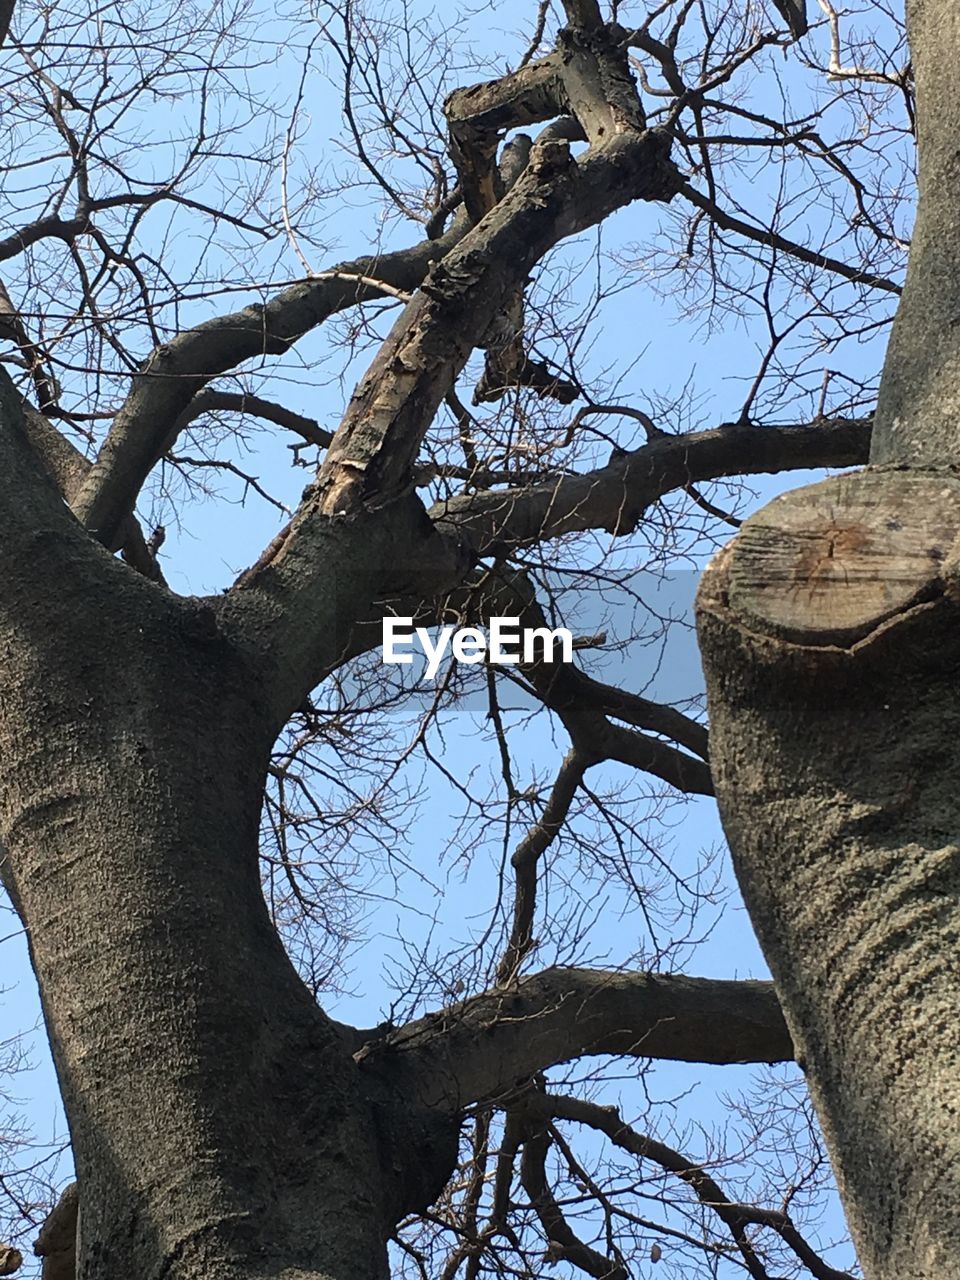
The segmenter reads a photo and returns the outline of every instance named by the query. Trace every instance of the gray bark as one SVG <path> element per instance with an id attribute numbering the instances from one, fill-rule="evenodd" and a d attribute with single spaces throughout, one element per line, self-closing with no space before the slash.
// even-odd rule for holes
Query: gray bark
<path id="1" fill-rule="evenodd" d="M 0 506 L 6 516 L 0 550 L 0 650 L 4 656 L 0 702 L 0 841 L 3 882 L 26 926 L 69 1126 L 83 1204 L 78 1276 L 110 1280 L 146 1277 L 383 1277 L 387 1238 L 400 1217 L 435 1200 L 454 1166 L 461 1108 L 526 1074 L 584 1052 L 662 1053 L 714 1061 L 789 1058 L 792 1048 L 769 985 L 633 979 L 558 970 L 429 1020 L 429 1031 L 361 1034 L 327 1019 L 296 975 L 267 916 L 258 877 L 258 815 L 269 751 L 279 723 L 275 687 L 252 662 L 257 616 L 220 601 L 179 600 L 114 558 L 75 522 L 32 447 L 15 390 L 0 373 Z M 370 556 L 383 558 L 392 523 L 369 525 Z M 518 1013 L 550 1031 L 536 1039 L 518 1035 Z M 365 588 L 362 577 L 345 605 L 353 611 Z"/>
<path id="2" fill-rule="evenodd" d="M 12 389 L 6 386 L 0 449 L 8 519 L 0 552 L 0 646 L 5 654 L 0 722 L 0 824 L 4 882 L 27 927 L 85 1203 L 80 1275 L 243 1274 L 379 1275 L 385 1270 L 385 1237 L 400 1213 L 435 1196 L 449 1170 L 456 1126 L 422 1124 L 414 1095 L 398 1103 L 383 1080 L 360 1072 L 349 1041 L 317 1008 L 293 970 L 269 921 L 259 884 L 257 852 L 260 796 L 275 725 L 246 659 L 219 631 L 213 612 L 197 602 L 177 600 L 125 569 L 80 530 L 29 454 Z M 417 1150 L 421 1159 L 398 1166 L 396 1148 Z"/>
<path id="3" fill-rule="evenodd" d="M 960 526 L 960 484 L 952 477 L 960 460 L 960 356 L 956 323 L 960 289 L 960 216 L 957 211 L 957 60 L 960 53 L 960 14 L 951 0 L 917 0 L 908 6 L 920 125 L 920 204 L 908 275 L 884 371 L 871 456 L 874 470 L 793 493 L 752 518 L 706 573 L 698 602 L 701 645 L 708 683 L 713 777 L 740 884 L 771 970 L 825 1132 L 854 1239 L 867 1280 L 960 1276 L 960 1047 L 960 973 L 956 961 L 960 924 L 960 758 L 960 625 L 956 541 Z"/>
<path id="4" fill-rule="evenodd" d="M 960 453 L 960 215 L 957 193 L 960 175 L 957 139 L 960 132 L 960 100 L 957 93 L 957 66 L 960 55 L 960 10 L 948 0 L 912 0 L 908 5 L 908 25 L 918 99 L 919 200 L 906 280 L 885 362 L 871 456 L 874 463 L 901 461 L 913 466 L 936 465 L 958 461 Z"/>
<path id="5" fill-rule="evenodd" d="M 960 1139 L 954 1119 L 960 1103 L 960 1058 L 955 1031 L 960 1014 L 956 950 L 960 927 L 960 858 L 956 744 L 960 730 L 960 617 L 945 582 L 914 579 L 914 599 L 855 638 L 845 613 L 834 635 L 816 576 L 803 569 L 812 561 L 813 519 L 797 536 L 797 568 L 782 594 L 806 602 L 811 634 L 801 636 L 796 608 L 785 621 L 779 610 L 766 610 L 760 576 L 772 577 L 770 535 L 791 539 L 783 502 L 764 529 L 745 526 L 741 543 L 708 575 L 700 592 L 700 632 L 711 706 L 711 756 L 718 799 L 741 887 L 775 982 L 826 1135 L 844 1204 L 865 1274 L 869 1278 L 960 1276 Z M 889 505 L 880 508 L 884 525 L 930 495 L 904 494 L 889 485 Z M 856 527 L 833 490 L 820 496 L 817 510 L 845 530 Z M 833 549 L 839 592 L 849 596 L 857 557 Z"/>

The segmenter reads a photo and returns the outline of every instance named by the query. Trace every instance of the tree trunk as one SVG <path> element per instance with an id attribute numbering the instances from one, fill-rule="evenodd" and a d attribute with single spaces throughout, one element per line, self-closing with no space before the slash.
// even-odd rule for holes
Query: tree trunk
<path id="1" fill-rule="evenodd" d="M 4 881 L 27 929 L 67 1115 L 82 1198 L 79 1274 L 104 1280 L 157 1276 L 384 1276 L 387 1236 L 400 1215 L 437 1195 L 455 1160 L 455 1129 L 435 1125 L 373 1073 L 359 1071 L 347 1032 L 322 1014 L 294 971 L 269 920 L 259 883 L 258 826 L 265 771 L 276 726 L 258 699 L 259 681 L 222 634 L 213 608 L 179 600 L 131 574 L 81 532 L 52 491 L 40 491 L 13 429 L 0 434 L 6 480 L 23 486 L 22 510 L 13 510 L 0 550 L 0 824 Z"/>
<path id="2" fill-rule="evenodd" d="M 912 466 L 937 465 L 960 461 L 960 203 L 957 198 L 960 170 L 957 139 L 960 134 L 960 97 L 957 90 L 957 69 L 960 56 L 960 10 L 952 0 L 909 0 L 906 11 L 918 101 L 919 203 L 912 237 L 906 285 L 898 310 L 884 366 L 871 451 L 872 462 L 901 462 Z"/>
<path id="3" fill-rule="evenodd" d="M 960 14 L 951 0 L 913 0 L 907 11 L 918 91 L 920 204 L 907 281 L 885 366 L 869 472 L 827 481 L 779 499 L 750 520 L 705 574 L 697 607 L 710 706 L 712 768 L 722 817 L 742 889 L 771 970 L 825 1133 L 864 1272 L 869 1279 L 960 1276 L 960 745 L 960 505 L 958 407 L 960 392 L 960 224 L 956 196 Z"/>
<path id="4" fill-rule="evenodd" d="M 700 631 L 711 705 L 711 755 L 717 793 L 738 876 L 824 1128 L 862 1266 L 870 1280 L 909 1276 L 960 1277 L 960 974 L 956 960 L 960 928 L 960 799 L 957 747 L 960 737 L 960 623 L 948 553 L 960 524 L 960 482 L 893 472 L 834 480 L 791 495 L 745 523 L 741 536 L 707 574 L 700 595 Z"/>

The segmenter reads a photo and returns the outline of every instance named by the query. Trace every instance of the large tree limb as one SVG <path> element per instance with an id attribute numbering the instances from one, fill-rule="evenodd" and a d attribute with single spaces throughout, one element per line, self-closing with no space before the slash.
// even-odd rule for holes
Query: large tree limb
<path id="1" fill-rule="evenodd" d="M 654 130 L 620 134 L 576 162 L 565 143 L 551 142 L 535 144 L 527 167 L 509 194 L 435 267 L 399 320 L 356 391 L 320 473 L 320 510 L 328 514 L 367 500 L 379 502 L 407 488 L 418 448 L 441 402 L 507 298 L 550 249 L 563 240 L 601 222 L 606 216 L 638 199 L 670 200 L 679 177 L 669 157 L 669 137 Z"/>
<path id="2" fill-rule="evenodd" d="M 279 713 L 297 702 L 328 669 L 380 643 L 380 612 L 371 609 L 378 598 L 400 597 L 418 625 L 430 625 L 435 605 L 421 606 L 424 600 L 440 601 L 461 581 L 465 560 L 457 557 L 456 544 L 463 541 L 477 554 L 490 555 L 577 530 L 600 527 L 623 533 L 633 528 L 646 505 L 691 482 L 729 475 L 855 464 L 867 459 L 870 420 L 842 420 L 803 426 L 759 428 L 726 427 L 684 436 L 662 436 L 591 474 L 559 478 L 525 490 L 507 490 L 457 497 L 436 505 L 429 514 L 443 537 L 431 538 L 429 522 L 401 503 L 370 516 L 308 521 L 294 542 L 287 533 L 279 545 L 281 555 L 248 577 L 255 587 L 228 592 L 220 607 L 240 630 L 250 629 L 258 645 L 281 628 L 290 630 L 286 649 L 302 676 L 284 692 Z M 682 790 L 711 795 L 704 729 L 678 714 L 594 687 L 581 672 L 554 666 L 552 679 L 543 678 L 536 690 L 561 716 L 582 750 L 649 770 Z M 350 559 L 338 582 L 339 606 L 358 608 L 346 627 L 324 579 L 332 558 L 350 543 Z M 609 725 L 608 715 L 672 739 L 702 758 L 696 761 L 664 743 Z M 464 587 L 464 606 L 475 620 L 486 608 Z M 370 537 L 358 539 L 348 534 L 353 519 L 367 519 Z M 368 576 L 363 597 L 357 594 L 363 572 Z"/>
<path id="3" fill-rule="evenodd" d="M 564 476 L 522 489 L 508 489 L 456 496 L 434 505 L 428 514 L 440 530 L 469 543 L 478 556 L 500 555 L 569 533 L 601 528 L 617 536 L 633 531 L 646 508 L 669 492 L 692 483 L 729 476 L 780 472 L 791 469 L 853 466 L 867 462 L 871 427 L 869 418 L 775 427 L 731 426 L 677 436 L 660 436 L 634 451 L 616 455 L 605 467 L 580 475 Z"/>
<path id="4" fill-rule="evenodd" d="M 332 520 L 346 533 L 351 521 L 364 521 L 373 538 L 367 544 L 368 569 L 360 570 L 356 537 L 351 552 L 353 582 L 341 601 L 350 608 L 349 622 L 364 614 L 378 593 L 401 592 L 402 583 L 420 582 L 424 595 L 451 588 L 469 569 L 470 559 L 454 554 L 455 538 L 443 552 L 443 539 L 423 516 L 418 535 L 410 494 L 417 451 L 436 410 L 506 296 L 553 244 L 602 220 L 611 211 L 636 199 L 670 198 L 676 173 L 666 153 L 667 140 L 654 132 L 618 136 L 596 153 L 574 163 L 565 145 L 553 142 L 535 150 L 530 163 L 511 191 L 435 268 L 399 319 L 356 393 L 329 449 L 316 485 L 309 488 L 287 536 L 268 565 L 246 579 L 230 604 L 238 624 L 245 615 L 256 628 L 258 639 L 284 651 L 283 688 L 275 693 L 279 705 L 292 710 L 331 660 L 330 635 L 344 632 L 346 613 L 334 621 L 317 603 L 329 595 Z M 403 535 L 388 529 L 389 511 L 410 510 Z M 372 593 L 366 606 L 357 591 L 364 571 Z"/>
<path id="5" fill-rule="evenodd" d="M 365 377 L 361 380 L 327 453 L 315 486 L 308 490 L 286 536 L 266 564 L 247 577 L 229 605 L 238 624 L 245 614 L 260 642 L 285 655 L 279 687 L 271 692 L 278 709 L 293 709 L 330 661 L 330 635 L 343 631 L 347 616 L 342 601 L 332 604 L 339 616 L 330 618 L 331 521 L 340 521 L 350 543 L 349 623 L 367 611 L 361 594 L 403 590 L 396 578 L 425 579 L 422 562 L 429 543 L 442 549 L 443 539 L 424 518 L 418 539 L 413 518 L 399 547 L 386 523 L 398 510 L 416 517 L 410 498 L 418 449 L 437 409 L 505 303 L 550 248 L 637 199 L 670 200 L 681 179 L 669 156 L 669 134 L 642 129 L 636 113 L 618 120 L 618 130 L 595 142 L 584 156 L 574 161 L 567 144 L 550 139 L 538 143 L 512 188 L 433 268 L 394 326 Z M 441 552 L 451 587 L 469 571 L 470 559 Z M 376 517 L 361 566 L 353 521 L 369 522 Z"/>
<path id="6" fill-rule="evenodd" d="M 179 416 L 206 382 L 256 356 L 284 353 L 306 333 L 340 310 L 399 288 L 408 292 L 418 287 L 433 261 L 440 259 L 462 235 L 466 223 L 457 221 L 445 236 L 390 253 L 366 256 L 341 264 L 318 277 L 295 283 L 265 305 L 255 304 L 231 314 L 215 318 L 182 333 L 152 353 L 134 379 L 128 397 L 116 417 L 89 476 L 73 504 L 77 517 L 107 545 L 115 548 L 120 522 L 133 509 L 139 490 L 153 466 L 175 441 Z M 380 290 L 377 281 L 390 288 Z"/>
<path id="7" fill-rule="evenodd" d="M 367 1069 L 414 1072 L 427 1105 L 457 1110 L 473 1102 L 497 1097 L 531 1074 L 585 1055 L 609 1054 L 719 1064 L 791 1061 L 794 1050 L 771 982 L 727 981 L 667 975 L 610 972 L 554 967 L 434 1013 L 363 1045 L 355 1056 Z"/>
<path id="8" fill-rule="evenodd" d="M 482 554 L 532 543 L 564 531 L 609 525 L 623 514 L 627 497 L 635 510 L 690 482 L 723 476 L 829 466 L 849 466 L 866 461 L 872 424 L 866 418 L 784 427 L 724 427 L 685 436 L 661 436 L 633 453 L 614 459 L 609 466 L 584 476 L 562 477 L 527 490 L 504 490 L 457 497 L 436 505 L 430 513 L 440 528 L 467 538 Z M 546 701 L 559 713 L 589 709 L 667 737 L 706 760 L 706 730 L 680 713 L 594 681 L 575 668 L 566 668 L 561 681 L 552 680 Z M 450 595 L 442 584 L 439 572 L 449 570 L 449 562 L 439 564 L 433 591 L 428 586 L 430 564 L 423 564 L 423 593 L 390 592 L 394 611 L 414 617 L 415 625 L 428 626 L 451 614 L 481 625 L 490 612 L 516 613 L 518 601 L 500 599 L 507 586 L 493 583 L 485 593 L 466 583 Z M 380 644 L 382 604 L 355 618 L 349 636 L 342 636 L 337 656 L 343 662 Z M 404 558 L 394 546 L 391 565 L 402 564 Z"/>

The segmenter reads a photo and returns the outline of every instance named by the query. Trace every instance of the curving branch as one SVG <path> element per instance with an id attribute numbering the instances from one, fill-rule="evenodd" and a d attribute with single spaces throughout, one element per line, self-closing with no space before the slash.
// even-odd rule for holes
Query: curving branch
<path id="1" fill-rule="evenodd" d="M 70 244 L 89 227 L 89 217 L 78 215 L 72 218 L 65 219 L 58 216 L 52 216 L 40 219 L 21 228 L 0 241 L 0 261 L 8 260 L 18 256 L 33 245 L 45 239 L 58 239 Z"/>
<path id="2" fill-rule="evenodd" d="M 515 875 L 514 898 L 514 919 L 505 953 L 497 968 L 497 985 L 503 985 L 515 977 L 525 957 L 533 947 L 533 929 L 537 892 L 538 870 L 542 857 L 561 831 L 590 761 L 588 757 L 574 747 L 567 755 L 562 764 L 541 817 L 527 832 L 512 855 L 511 862 Z"/>
<path id="3" fill-rule="evenodd" d="M 523 1116 L 530 1129 L 523 1144 L 520 1168 L 520 1181 L 531 1202 L 549 1243 L 544 1260 L 552 1264 L 564 1260 L 595 1280 L 628 1280 L 628 1272 L 619 1259 L 611 1259 L 588 1245 L 574 1232 L 553 1193 L 546 1169 L 546 1160 L 551 1144 L 550 1133 L 533 1119 L 538 1109 L 531 1108 L 531 1114 Z"/>
<path id="4" fill-rule="evenodd" d="M 696 482 L 729 476 L 774 473 L 794 469 L 853 466 L 867 463 L 872 423 L 870 419 L 821 421 L 806 425 L 763 427 L 736 425 L 676 436 L 661 435 L 634 451 L 616 454 L 606 466 L 585 474 L 561 476 L 534 486 L 455 496 L 434 505 L 428 513 L 439 530 L 469 543 L 477 556 L 505 555 L 517 549 L 574 532 L 602 529 L 616 536 L 634 531 L 646 508 L 670 492 Z"/>
<path id="5" fill-rule="evenodd" d="M 217 317 L 184 332 L 153 351 L 135 377 L 126 401 L 116 416 L 88 478 L 72 505 L 77 516 L 106 546 L 115 547 L 121 522 L 133 508 L 140 489 L 151 469 L 175 441 L 180 428 L 178 418 L 208 381 L 257 356 L 284 353 L 302 337 L 341 309 L 402 289 L 408 293 L 419 286 L 431 265 L 451 249 L 467 228 L 460 220 L 441 238 L 382 255 L 369 255 L 342 264 L 317 277 L 295 283 L 264 305 L 254 304 L 232 314 Z"/>
<path id="6" fill-rule="evenodd" d="M 659 778 L 685 794 L 714 796 L 714 787 L 709 766 L 704 762 L 690 757 L 671 746 L 634 730 L 611 724 L 604 719 L 582 739 L 602 758 L 630 766 Z"/>
<path id="7" fill-rule="evenodd" d="M 331 432 L 324 429 L 314 420 L 297 413 L 280 404 L 249 393 L 233 393 L 205 387 L 190 402 L 178 419 L 177 434 L 199 417 L 208 412 L 225 411 L 256 416 L 291 431 L 300 436 L 304 443 L 324 449 L 328 447 L 333 437 Z"/>
<path id="8" fill-rule="evenodd" d="M 680 194 L 692 204 L 707 213 L 713 224 L 720 228 L 769 247 L 817 268 L 840 276 L 850 281 L 899 296 L 903 289 L 893 281 L 856 267 L 787 239 L 772 230 L 748 223 L 721 209 L 715 201 L 697 190 L 687 182 L 680 187 Z"/>
<path id="9" fill-rule="evenodd" d="M 709 757 L 709 735 L 706 727 L 671 706 L 655 702 L 634 693 L 596 680 L 578 668 L 569 666 L 562 685 L 553 689 L 551 705 L 559 712 L 579 706 L 592 707 L 606 715 L 623 721 L 637 728 L 650 731 L 671 739 L 706 762 Z"/>
<path id="10" fill-rule="evenodd" d="M 577 1098 L 552 1094 L 541 1094 L 536 1103 L 551 1118 L 572 1121 L 588 1126 L 603 1134 L 619 1148 L 638 1158 L 652 1161 L 687 1184 L 703 1204 L 714 1212 L 728 1228 L 749 1274 L 756 1280 L 769 1280 L 769 1276 L 747 1234 L 747 1226 L 765 1226 L 775 1231 L 817 1280 L 853 1280 L 850 1274 L 831 1268 L 807 1242 L 784 1211 L 764 1209 L 758 1206 L 731 1201 L 711 1174 L 702 1166 L 675 1149 L 647 1135 L 640 1134 L 623 1121 L 616 1106 L 603 1106 Z"/>
<path id="11" fill-rule="evenodd" d="M 791 1061 L 794 1055 L 790 1038 L 771 982 L 729 981 L 643 973 L 614 973 L 576 968 L 553 967 L 456 1004 L 378 1037 L 372 1032 L 354 1055 L 363 1068 L 414 1077 L 419 1093 L 428 1105 L 456 1111 L 476 1101 L 497 1098 L 536 1072 L 582 1056 L 606 1054 L 720 1064 Z"/>

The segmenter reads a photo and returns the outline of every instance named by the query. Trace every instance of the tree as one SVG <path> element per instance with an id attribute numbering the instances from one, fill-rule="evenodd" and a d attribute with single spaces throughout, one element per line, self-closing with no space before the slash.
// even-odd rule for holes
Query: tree
<path id="1" fill-rule="evenodd" d="M 907 8 L 918 95 L 920 199 L 906 285 L 888 350 L 874 424 L 869 470 L 796 492 L 749 523 L 703 582 L 700 633 L 711 687 L 712 770 L 739 874 L 831 1147 L 847 1212 L 867 1275 L 952 1275 L 957 1273 L 956 1074 L 951 1019 L 959 1000 L 955 967 L 957 856 L 950 736 L 956 723 L 956 420 L 953 407 L 957 356 L 950 324 L 957 277 L 954 203 L 947 193 L 954 153 L 951 85 L 960 29 L 954 9 L 916 2 Z"/>
<path id="2" fill-rule="evenodd" d="M 78 1174 L 40 1242 L 49 1275 L 384 1276 L 390 1243 L 412 1275 L 536 1274 L 547 1263 L 618 1280 L 662 1259 L 665 1234 L 683 1267 L 839 1278 L 798 1222 L 817 1156 L 772 1207 L 738 1198 L 713 1169 L 605 1106 L 593 1060 L 784 1063 L 797 1057 L 810 1082 L 866 1274 L 953 1274 L 952 1079 L 953 808 L 941 761 L 953 725 L 952 280 L 950 57 L 960 33 L 947 3 L 914 3 L 911 64 L 897 14 L 878 5 L 861 32 L 827 1 L 809 34 L 801 5 L 713 4 L 539 4 L 509 63 L 469 43 L 470 13 L 437 33 L 418 9 L 328 3 L 269 15 L 243 4 L 0 5 L 5 133 L 0 305 L 0 408 L 0 874 L 28 935 Z M 619 552 L 685 555 L 728 536 L 743 476 L 865 464 L 872 470 L 826 481 L 750 518 L 706 574 L 698 608 L 711 698 L 710 741 L 696 705 L 670 706 L 601 680 L 586 664 L 603 635 L 579 636 L 576 663 L 451 669 L 431 698 L 391 678 L 377 657 L 385 615 L 429 626 L 515 615 L 528 627 L 564 620 L 572 593 L 638 592 Z M 357 1029 L 326 1012 L 350 946 L 368 858 L 394 876 L 412 752 L 437 763 L 429 735 L 472 686 L 482 689 L 499 776 L 486 799 L 459 777 L 466 825 L 500 828 L 509 868 L 471 945 L 444 960 L 413 947 L 403 1003 L 377 1028 Z M 643 801 L 717 793 L 745 897 L 776 982 L 709 980 L 676 972 L 708 889 L 676 873 L 675 929 L 658 938 L 658 896 L 636 876 L 638 849 L 672 873 L 623 796 L 625 769 L 644 779 Z M 754 375 L 733 421 L 689 431 L 696 393 L 632 395 L 629 357 L 591 351 L 589 333 L 630 271 L 705 318 L 764 335 Z M 283 506 L 242 460 L 255 420 L 292 434 L 311 479 L 281 530 L 225 591 L 200 597 L 172 590 L 165 532 L 231 479 Z M 612 844 L 625 899 L 646 913 L 647 940 L 617 966 L 596 967 L 592 909 L 575 884 L 564 906 L 562 851 L 608 892 Z M 350 179 L 306 156 L 311 67 L 321 51 L 340 81 Z M 389 211 L 366 255 L 321 268 L 324 198 L 370 205 L 373 189 Z M 921 222 L 874 420 L 874 355 L 901 290 L 916 67 L 921 127 Z M 298 366 L 311 389 L 360 372 L 335 430 L 276 398 Z M 520 786 L 524 733 L 537 714 L 560 745 L 555 777 Z M 624 212 L 646 245 L 584 241 Z M 643 1167 L 665 1215 L 654 1222 L 633 1203 Z M 339 336 L 337 368 L 310 347 L 319 328 Z M 571 1145 L 571 1128 L 592 1130 L 602 1155 Z M 414 726 L 406 746 L 389 718 L 397 705 Z M 261 300 L 236 309 L 224 296 L 246 289 Z M 528 698 L 519 716 L 503 703 L 513 686 Z M 759 105 L 748 97 L 754 71 L 768 88 Z"/>

